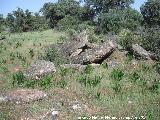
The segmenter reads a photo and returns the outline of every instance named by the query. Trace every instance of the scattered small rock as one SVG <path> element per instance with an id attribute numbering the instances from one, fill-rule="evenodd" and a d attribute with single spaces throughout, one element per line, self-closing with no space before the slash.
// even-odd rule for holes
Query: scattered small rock
<path id="1" fill-rule="evenodd" d="M 58 114 L 60 113 L 57 111 L 52 111 L 52 120 L 57 120 Z"/>

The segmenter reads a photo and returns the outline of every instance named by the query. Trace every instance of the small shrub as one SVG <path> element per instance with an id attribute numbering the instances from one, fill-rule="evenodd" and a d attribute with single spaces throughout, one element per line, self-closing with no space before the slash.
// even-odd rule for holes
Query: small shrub
<path id="1" fill-rule="evenodd" d="M 134 56 L 133 53 L 129 52 L 127 55 L 126 63 L 128 63 L 133 60 Z"/>
<path id="2" fill-rule="evenodd" d="M 29 53 L 31 57 L 32 58 L 33 58 L 35 54 L 34 55 L 34 50 L 33 49 L 29 49 Z"/>
<path id="3" fill-rule="evenodd" d="M 79 82 L 86 87 L 88 87 L 86 86 L 92 87 L 90 86 L 95 87 L 99 84 L 100 84 L 102 77 L 100 76 L 95 75 L 94 78 L 88 75 L 81 75 L 79 78 Z"/>
<path id="4" fill-rule="evenodd" d="M 47 76 L 43 78 L 39 83 L 40 87 L 44 88 L 45 89 L 50 87 L 51 83 L 51 76 Z"/>
<path id="5" fill-rule="evenodd" d="M 158 62 L 152 67 L 154 67 L 159 74 L 160 74 L 160 62 Z"/>
<path id="6" fill-rule="evenodd" d="M 20 72 L 13 74 L 13 83 L 12 83 L 14 87 L 15 84 L 20 85 L 24 84 L 24 80 L 25 78 L 22 72 L 20 70 Z"/>
<path id="7" fill-rule="evenodd" d="M 87 65 L 84 72 L 87 74 L 91 74 L 93 72 L 93 68 L 92 65 Z"/>
<path id="8" fill-rule="evenodd" d="M 138 42 L 137 38 L 138 40 L 137 36 L 135 36 L 134 32 L 131 31 L 127 29 L 125 29 L 121 30 L 121 32 L 119 34 L 119 39 L 118 43 L 125 49 L 130 51 L 132 47 L 132 44 Z"/>
<path id="9" fill-rule="evenodd" d="M 113 82 L 111 86 L 112 89 L 116 94 L 121 92 L 122 88 L 120 83 L 117 81 L 115 82 Z"/>
<path id="10" fill-rule="evenodd" d="M 14 53 L 12 51 L 10 54 L 10 59 L 11 61 L 15 60 L 15 56 L 16 57 Z"/>
<path id="11" fill-rule="evenodd" d="M 69 71 L 68 69 L 61 67 L 60 69 L 60 73 L 61 77 L 62 77 L 66 76 Z"/>
<path id="12" fill-rule="evenodd" d="M 97 92 L 95 96 L 96 99 L 99 100 L 101 99 L 101 93 L 99 92 Z"/>
<path id="13" fill-rule="evenodd" d="M 131 76 L 132 83 L 133 82 L 135 82 L 140 79 L 140 75 L 136 72 L 134 72 Z"/>
<path id="14" fill-rule="evenodd" d="M 144 72 L 150 71 L 151 69 L 151 68 L 148 64 L 144 63 L 143 64 L 142 62 L 141 67 Z"/>
<path id="15" fill-rule="evenodd" d="M 0 61 L 0 64 L 6 64 L 7 62 L 7 60 L 3 59 Z"/>
<path id="16" fill-rule="evenodd" d="M 64 80 L 62 80 L 57 83 L 57 84 L 59 87 L 64 89 L 67 85 L 67 82 Z"/>
<path id="17" fill-rule="evenodd" d="M 147 112 L 146 119 L 147 120 L 153 120 L 154 118 L 154 114 L 152 110 L 150 110 Z"/>
<path id="18" fill-rule="evenodd" d="M 118 70 L 114 69 L 111 74 L 111 78 L 116 81 L 118 81 L 122 80 L 122 79 L 124 76 L 124 74 L 122 70 L 116 69 Z"/>
<path id="19" fill-rule="evenodd" d="M 65 58 L 63 56 L 59 51 L 58 48 L 59 50 L 58 45 L 54 45 L 50 47 L 45 51 L 45 53 L 42 57 L 42 59 L 47 60 L 53 62 L 54 62 L 55 65 L 58 66 L 67 62 L 68 60 Z"/>
<path id="20" fill-rule="evenodd" d="M 6 73 L 9 72 L 8 68 L 4 67 L 0 67 L 0 72 Z"/>
<path id="21" fill-rule="evenodd" d="M 149 89 L 151 92 L 156 92 L 160 93 L 159 89 L 160 91 L 160 81 L 156 80 L 155 80 L 153 84 Z"/>
<path id="22" fill-rule="evenodd" d="M 17 48 L 23 45 L 19 42 L 17 42 L 15 46 L 15 48 Z"/>

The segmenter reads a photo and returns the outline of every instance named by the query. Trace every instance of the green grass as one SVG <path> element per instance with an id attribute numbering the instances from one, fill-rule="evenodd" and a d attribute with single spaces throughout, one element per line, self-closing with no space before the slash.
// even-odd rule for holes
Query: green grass
<path id="1" fill-rule="evenodd" d="M 26 69 L 34 60 L 38 59 L 41 54 L 43 54 L 45 49 L 49 46 L 55 43 L 61 39 L 61 35 L 65 36 L 65 33 L 63 33 L 51 30 L 40 32 L 29 32 L 17 34 L 6 35 L 6 40 L 0 43 L 0 92 L 2 93 L 10 91 L 19 87 L 23 87 L 36 88 L 44 91 L 48 94 L 48 98 L 35 102 L 29 104 L 19 105 L 12 104 L 6 103 L 4 104 L 0 103 L 0 120 L 8 120 L 10 119 L 15 120 L 19 120 L 23 116 L 29 116 L 33 118 L 37 118 L 54 108 L 60 110 L 60 119 L 69 120 L 76 120 L 80 116 L 90 116 L 89 111 L 80 113 L 73 112 L 71 109 L 70 103 L 78 100 L 78 101 L 87 106 L 94 111 L 94 115 L 107 116 L 126 117 L 137 116 L 135 117 L 145 116 L 147 120 L 160 120 L 160 76 L 156 71 L 155 63 L 151 63 L 148 61 L 138 61 L 137 65 L 132 65 L 132 60 L 128 60 L 128 58 L 123 57 L 120 64 L 114 69 L 108 68 L 106 63 L 96 68 L 92 68 L 89 64 L 84 72 L 72 69 L 57 68 L 57 72 L 53 75 L 44 77 L 45 78 L 38 82 L 32 81 L 27 81 L 23 80 L 23 75 L 17 71 L 22 71 Z M 120 53 L 116 51 L 110 58 L 111 60 L 115 58 L 119 60 L 121 59 Z M 13 81 L 17 84 L 13 86 Z"/>

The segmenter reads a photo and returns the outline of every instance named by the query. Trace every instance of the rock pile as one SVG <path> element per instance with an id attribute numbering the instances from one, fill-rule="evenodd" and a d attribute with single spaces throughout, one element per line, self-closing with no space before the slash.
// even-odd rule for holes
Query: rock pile
<path id="1" fill-rule="evenodd" d="M 64 55 L 68 60 L 69 58 L 70 63 L 75 64 L 83 64 L 81 65 L 95 63 L 99 64 L 100 63 L 104 60 L 116 49 L 117 45 L 115 41 L 115 37 L 109 39 L 102 43 L 103 44 L 98 45 L 91 43 L 88 40 L 88 34 L 87 36 L 86 32 L 83 32 L 78 35 L 74 37 L 74 39 L 68 42 L 68 41 L 60 46 L 60 50 L 59 50 L 62 55 Z"/>

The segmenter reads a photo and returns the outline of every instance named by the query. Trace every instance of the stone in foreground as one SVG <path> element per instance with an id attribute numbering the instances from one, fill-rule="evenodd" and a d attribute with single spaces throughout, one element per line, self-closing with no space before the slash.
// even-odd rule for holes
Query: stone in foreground
<path id="1" fill-rule="evenodd" d="M 18 90 L 14 90 L 8 93 L 7 93 L 6 97 L 7 101 L 18 104 L 26 103 L 30 103 L 31 102 L 40 100 L 46 97 L 47 95 L 43 92 L 36 89 L 16 89 Z"/>
<path id="2" fill-rule="evenodd" d="M 43 76 L 53 73 L 57 72 L 56 71 L 55 65 L 51 62 L 43 60 L 38 60 L 34 62 L 30 67 L 30 68 L 27 69 L 25 73 L 24 71 L 24 76 L 28 79 L 41 79 Z"/>

